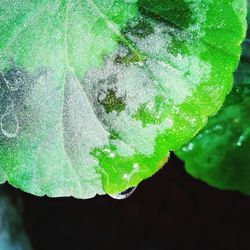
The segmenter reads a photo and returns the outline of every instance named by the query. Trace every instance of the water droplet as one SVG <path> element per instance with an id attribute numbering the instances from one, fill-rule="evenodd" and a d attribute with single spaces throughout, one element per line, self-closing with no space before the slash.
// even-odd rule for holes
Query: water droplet
<path id="1" fill-rule="evenodd" d="M 116 157 L 115 156 L 115 153 L 111 153 L 108 155 L 112 158 Z"/>
<path id="2" fill-rule="evenodd" d="M 0 128 L 3 135 L 9 138 L 13 138 L 17 136 L 19 129 L 19 122 L 14 110 L 14 104 L 12 103 L 11 105 L 7 107 L 5 113 L 1 116 L 0 121 Z"/>
<path id="3" fill-rule="evenodd" d="M 127 198 L 133 194 L 137 187 L 131 187 L 122 192 L 117 194 L 110 195 L 108 195 L 114 199 L 121 200 L 122 200 Z"/>
<path id="4" fill-rule="evenodd" d="M 245 136 L 243 133 L 239 138 L 236 144 L 236 146 L 241 147 L 243 143 L 245 140 Z"/>
<path id="5" fill-rule="evenodd" d="M 213 129 L 214 132 L 218 135 L 223 135 L 225 131 L 222 125 L 217 124 Z"/>
<path id="6" fill-rule="evenodd" d="M 129 179 L 129 175 L 128 174 L 124 174 L 123 177 L 124 179 L 128 180 Z"/>
<path id="7" fill-rule="evenodd" d="M 106 147 L 103 151 L 107 153 L 111 153 L 111 150 L 107 148 Z"/>
<path id="8" fill-rule="evenodd" d="M 139 168 L 139 164 L 137 163 L 136 162 L 133 166 L 134 171 L 135 170 L 138 170 Z"/>
<path id="9" fill-rule="evenodd" d="M 247 139 L 248 141 L 250 134 L 250 130 L 249 128 L 245 130 L 239 137 L 236 143 L 235 142 L 235 146 L 240 147 L 246 142 Z"/>
<path id="10" fill-rule="evenodd" d="M 193 143 L 189 143 L 189 144 L 185 146 L 182 150 L 185 152 L 189 152 L 193 150 L 194 148 L 194 144 Z"/>

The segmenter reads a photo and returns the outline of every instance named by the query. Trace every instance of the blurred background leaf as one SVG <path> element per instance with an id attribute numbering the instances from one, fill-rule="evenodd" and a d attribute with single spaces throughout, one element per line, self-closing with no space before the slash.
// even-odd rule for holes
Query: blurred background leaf
<path id="1" fill-rule="evenodd" d="M 228 97 L 223 107 L 216 116 L 210 118 L 205 128 L 192 140 L 179 151 L 175 153 L 185 162 L 185 167 L 188 173 L 194 177 L 202 180 L 213 186 L 224 189 L 238 190 L 250 196 L 250 107 L 250 29 L 248 28 L 246 40 L 242 46 L 243 50 L 240 64 L 235 74 L 235 81 L 233 89 L 231 93 Z M 250 4 L 248 0 L 248 26 L 250 22 Z"/>

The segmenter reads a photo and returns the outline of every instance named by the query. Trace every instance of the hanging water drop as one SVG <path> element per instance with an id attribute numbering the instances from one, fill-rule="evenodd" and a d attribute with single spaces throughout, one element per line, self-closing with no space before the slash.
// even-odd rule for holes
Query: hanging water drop
<path id="1" fill-rule="evenodd" d="M 122 200 L 127 198 L 133 194 L 137 187 L 131 187 L 122 192 L 117 194 L 110 195 L 108 195 L 114 199 L 121 200 Z"/>

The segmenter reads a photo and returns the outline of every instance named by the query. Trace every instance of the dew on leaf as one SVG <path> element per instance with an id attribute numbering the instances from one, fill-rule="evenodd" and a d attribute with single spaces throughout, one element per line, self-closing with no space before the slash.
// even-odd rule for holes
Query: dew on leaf
<path id="1" fill-rule="evenodd" d="M 116 157 L 115 156 L 115 153 L 111 153 L 108 155 L 112 158 Z"/>
<path id="2" fill-rule="evenodd" d="M 91 198 L 97 194 L 110 193 L 117 193 L 130 187 L 151 176 L 160 168 L 169 150 L 174 149 L 186 142 L 206 123 L 202 120 L 217 111 L 231 84 L 231 75 L 237 62 L 240 51 L 240 42 L 243 38 L 245 13 L 241 12 L 234 13 L 231 6 L 223 1 L 207 0 L 124 0 L 110 1 L 106 0 L 70 1 L 32 1 L 24 0 L 21 5 L 18 1 L 2 1 L 1 9 L 0 70 L 4 72 L 5 81 L 0 80 L 0 115 L 2 126 L 0 130 L 9 136 L 14 136 L 22 126 L 19 138 L 13 141 L 14 149 L 6 151 L 0 146 L 0 165 L 6 172 L 6 179 L 12 184 L 37 195 L 62 196 L 73 196 L 79 198 Z M 10 60 L 22 70 L 14 72 L 14 79 L 9 71 L 11 67 Z M 42 69 L 47 72 L 46 77 L 32 79 Z M 217 28 L 225 29 L 223 40 Z M 15 106 L 15 111 L 9 108 L 12 100 Z M 211 99 L 218 104 L 213 106 Z M 220 8 L 226 14 L 219 12 Z"/>
<path id="3" fill-rule="evenodd" d="M 17 136 L 19 129 L 19 123 L 18 119 L 14 110 L 14 104 L 12 103 L 11 105 L 6 108 L 6 110 L 0 119 L 0 125 L 1 131 L 3 135 L 9 138 L 13 138 Z"/>
<path id="4" fill-rule="evenodd" d="M 184 152 L 188 152 L 193 150 L 194 146 L 194 144 L 192 143 L 190 143 L 182 149 Z"/>
<path id="5" fill-rule="evenodd" d="M 133 169 L 138 170 L 139 169 L 139 165 L 140 164 L 136 163 L 133 165 Z"/>
<path id="6" fill-rule="evenodd" d="M 248 127 L 239 137 L 235 145 L 238 147 L 241 147 L 245 141 L 249 138 L 250 130 Z"/>
<path id="7" fill-rule="evenodd" d="M 238 147 L 242 146 L 242 144 L 244 140 L 245 139 L 243 135 L 241 135 L 238 140 L 236 144 Z"/>

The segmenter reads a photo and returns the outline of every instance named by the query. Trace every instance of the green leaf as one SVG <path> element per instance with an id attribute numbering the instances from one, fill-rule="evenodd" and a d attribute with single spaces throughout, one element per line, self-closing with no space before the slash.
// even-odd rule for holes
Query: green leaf
<path id="1" fill-rule="evenodd" d="M 0 18 L 1 22 L 0 55 L 1 86 L 0 99 L 1 128 L 0 141 L 0 165 L 4 178 L 17 187 L 37 195 L 60 196 L 74 196 L 80 198 L 89 198 L 97 194 L 120 192 L 151 176 L 163 166 L 168 157 L 168 151 L 176 149 L 193 137 L 205 124 L 208 116 L 217 112 L 232 84 L 232 73 L 237 66 L 240 54 L 240 45 L 245 34 L 246 0 L 240 0 L 177 0 L 120 0 L 54 1 L 0 0 Z"/>
<path id="2" fill-rule="evenodd" d="M 250 119 L 249 115 L 250 105 L 250 40 L 250 29 L 248 29 L 248 34 L 245 42 L 243 45 L 243 53 L 241 58 L 241 62 L 235 74 L 235 84 L 232 92 L 227 98 L 223 107 L 216 116 L 210 118 L 208 123 L 202 131 L 188 144 L 179 151 L 176 152 L 179 157 L 184 160 L 187 172 L 193 176 L 202 180 L 213 186 L 224 189 L 238 190 L 249 195 L 250 195 L 250 156 L 249 152 L 250 148 Z M 249 18 L 250 16 L 250 5 L 249 7 Z M 250 18 L 247 22 L 250 23 Z"/>

